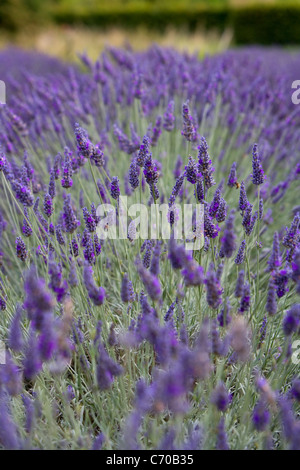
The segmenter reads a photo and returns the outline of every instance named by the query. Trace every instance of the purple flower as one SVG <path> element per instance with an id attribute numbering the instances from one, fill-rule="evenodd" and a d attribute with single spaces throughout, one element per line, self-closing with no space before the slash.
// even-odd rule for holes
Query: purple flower
<path id="1" fill-rule="evenodd" d="M 94 218 L 90 212 L 88 211 L 86 207 L 84 207 L 83 210 L 83 215 L 85 223 L 87 229 L 90 233 L 95 231 L 96 229 L 96 222 Z"/>
<path id="2" fill-rule="evenodd" d="M 212 219 L 208 214 L 208 210 L 206 205 L 204 208 L 204 233 L 205 237 L 213 239 L 217 237 L 220 230 L 219 226 L 218 225 L 213 223 Z"/>
<path id="3" fill-rule="evenodd" d="M 156 120 L 155 125 L 152 130 L 151 142 L 151 146 L 154 147 L 156 146 L 159 138 L 162 132 L 161 130 L 162 120 L 161 116 L 158 116 Z"/>
<path id="4" fill-rule="evenodd" d="M 152 300 L 158 300 L 161 296 L 161 287 L 158 278 L 146 269 L 138 259 L 136 263 L 137 267 L 138 273 L 148 293 Z"/>
<path id="5" fill-rule="evenodd" d="M 272 251 L 270 257 L 268 261 L 268 267 L 269 271 L 277 270 L 277 268 L 281 266 L 282 262 L 282 258 L 281 258 L 279 242 L 278 232 L 274 232 L 273 242 L 273 246 Z"/>
<path id="6" fill-rule="evenodd" d="M 28 210 L 26 206 L 24 206 L 24 216 L 23 221 L 22 232 L 25 237 L 29 237 L 32 233 L 32 228 L 30 223 L 29 218 Z"/>
<path id="7" fill-rule="evenodd" d="M 28 254 L 26 246 L 24 242 L 21 237 L 17 237 L 16 242 L 16 251 L 17 257 L 21 259 L 21 261 L 25 262 L 28 256 Z"/>
<path id="8" fill-rule="evenodd" d="M 114 377 L 121 375 L 123 372 L 123 368 L 112 359 L 108 354 L 104 346 L 100 343 L 98 347 L 98 354 L 96 370 L 97 383 L 100 390 L 104 390 L 109 389 L 112 384 L 114 380 Z"/>
<path id="9" fill-rule="evenodd" d="M 102 305 L 104 301 L 105 297 L 105 288 L 96 286 L 93 276 L 93 271 L 91 267 L 87 264 L 86 263 L 84 267 L 83 278 L 84 284 L 87 290 L 88 294 L 90 298 L 96 306 Z"/>
<path id="10" fill-rule="evenodd" d="M 9 348 L 17 352 L 21 352 L 23 348 L 24 344 L 24 342 L 21 323 L 22 311 L 21 306 L 17 305 L 15 314 L 12 320 L 9 331 L 9 335 L 8 340 Z"/>
<path id="11" fill-rule="evenodd" d="M 287 312 L 284 318 L 283 323 L 283 330 L 285 335 L 288 336 L 292 334 L 293 332 L 297 332 L 299 330 L 300 322 L 300 304 L 294 304 Z"/>
<path id="12" fill-rule="evenodd" d="M 224 231 L 223 236 L 221 239 L 221 248 L 223 253 L 226 258 L 230 258 L 232 256 L 236 249 L 236 236 L 234 232 L 234 223 L 235 215 L 234 210 L 232 210 L 229 215 L 228 219 L 227 219 Z"/>
<path id="13" fill-rule="evenodd" d="M 243 263 L 245 256 L 246 241 L 244 239 L 241 244 L 236 257 L 234 261 L 238 265 Z"/>
<path id="14" fill-rule="evenodd" d="M 62 229 L 61 225 L 57 225 L 55 229 L 56 238 L 59 244 L 59 245 L 63 246 L 65 243 L 64 237 L 63 237 L 62 233 Z"/>
<path id="15" fill-rule="evenodd" d="M 28 206 L 29 207 L 33 205 L 34 201 L 34 197 L 29 187 L 25 185 L 21 182 L 16 180 L 12 182 L 12 189 L 14 190 L 16 197 L 24 206 Z"/>
<path id="16" fill-rule="evenodd" d="M 299 240 L 300 234 L 299 228 L 300 220 L 300 216 L 298 213 L 294 218 L 292 223 L 290 229 L 286 228 L 286 234 L 284 238 L 282 243 L 284 247 L 290 248 L 294 248 L 297 244 Z"/>
<path id="17" fill-rule="evenodd" d="M 75 134 L 77 145 L 77 150 L 79 155 L 81 155 L 86 158 L 89 158 L 93 150 L 93 146 L 88 137 L 88 133 L 76 123 L 75 126 Z"/>
<path id="18" fill-rule="evenodd" d="M 13 420 L 10 410 L 9 405 L 9 401 L 3 393 L 1 393 L 0 398 L 0 443 L 3 448 L 7 450 L 16 450 L 20 449 L 21 445 L 20 439 L 17 426 Z"/>
<path id="19" fill-rule="evenodd" d="M 264 401 L 263 400 L 259 400 L 255 406 L 253 410 L 252 418 L 253 424 L 256 430 L 259 431 L 264 431 L 268 425 L 270 420 L 270 414 L 268 410 Z"/>
<path id="20" fill-rule="evenodd" d="M 253 148 L 252 157 L 252 168 L 253 172 L 251 176 L 252 176 L 252 180 L 253 184 L 258 185 L 260 185 L 264 183 L 265 177 L 258 153 L 258 148 L 257 144 L 254 144 Z"/>
<path id="21" fill-rule="evenodd" d="M 220 326 L 222 327 L 226 327 L 230 324 L 231 320 L 230 312 L 232 308 L 228 296 L 225 303 L 224 301 L 224 305 L 219 314 L 217 318 L 218 321 Z"/>
<path id="22" fill-rule="evenodd" d="M 225 199 L 221 197 L 220 200 L 219 206 L 215 217 L 216 217 L 217 222 L 221 223 L 222 222 L 226 219 L 227 213 L 227 205 Z"/>
<path id="23" fill-rule="evenodd" d="M 77 228 L 80 224 L 79 220 L 76 217 L 74 210 L 72 206 L 71 197 L 69 193 L 65 198 L 64 200 L 63 209 L 63 216 L 65 228 L 66 232 L 71 233 L 73 233 Z"/>
<path id="24" fill-rule="evenodd" d="M 266 310 L 271 316 L 276 314 L 277 310 L 276 290 L 276 286 L 273 278 L 271 276 L 269 283 L 268 292 L 267 297 Z"/>
<path id="25" fill-rule="evenodd" d="M 210 307 L 214 309 L 216 309 L 221 305 L 222 301 L 222 296 L 223 290 L 218 279 L 216 274 L 212 266 L 211 265 L 209 270 L 206 274 L 205 281 L 204 280 L 206 287 L 206 296 L 207 302 Z"/>
<path id="26" fill-rule="evenodd" d="M 204 272 L 202 266 L 199 265 L 192 257 L 192 256 L 187 255 L 185 258 L 184 263 L 184 267 L 181 273 L 184 279 L 186 287 L 195 286 L 197 286 L 204 283 Z"/>
<path id="27" fill-rule="evenodd" d="M 230 187 L 234 187 L 237 182 L 236 164 L 236 162 L 235 161 L 232 165 L 228 178 L 227 185 Z"/>
<path id="28" fill-rule="evenodd" d="M 219 188 L 218 187 L 211 202 L 208 211 L 208 213 L 210 217 L 214 218 L 216 215 L 217 214 L 221 199 L 221 192 Z"/>
<path id="29" fill-rule="evenodd" d="M 43 209 L 45 214 L 49 219 L 53 213 L 54 210 L 53 205 L 53 201 L 51 196 L 49 195 L 51 194 L 46 193 L 44 197 L 44 202 Z"/>
<path id="30" fill-rule="evenodd" d="M 211 395 L 211 402 L 216 406 L 218 410 L 224 412 L 227 408 L 231 400 L 231 396 L 228 392 L 227 388 L 223 382 L 219 382 L 219 383 L 213 391 Z"/>
<path id="31" fill-rule="evenodd" d="M 205 187 L 208 189 L 214 185 L 216 184 L 213 177 L 213 173 L 215 170 L 212 164 L 208 151 L 208 145 L 204 137 L 201 137 L 201 142 L 199 146 L 198 147 L 198 151 L 199 169 L 203 176 L 205 184 Z"/>
<path id="32" fill-rule="evenodd" d="M 183 116 L 183 129 L 181 133 L 185 137 L 187 141 L 192 142 L 196 141 L 197 137 L 197 132 L 195 127 L 193 118 L 190 113 L 189 111 L 188 102 L 187 102 L 183 104 L 182 112 Z"/>
<path id="33" fill-rule="evenodd" d="M 67 189 L 71 187 L 72 187 L 73 183 L 72 176 L 72 167 L 70 158 L 68 153 L 65 153 L 65 160 L 62 169 L 62 176 L 61 183 L 62 187 Z"/>
<path id="34" fill-rule="evenodd" d="M 120 195 L 119 181 L 118 177 L 114 176 L 111 181 L 110 186 L 110 193 L 113 199 L 118 200 L 118 199 Z"/>
<path id="35" fill-rule="evenodd" d="M 53 299 L 50 293 L 46 290 L 45 281 L 41 278 L 38 277 L 37 273 L 36 268 L 32 265 L 30 269 L 26 274 L 24 286 L 26 295 L 25 300 L 23 306 L 27 312 L 29 320 L 33 321 L 33 326 L 38 330 L 40 330 L 46 318 L 51 314 L 53 309 L 54 303 Z"/>
<path id="36" fill-rule="evenodd" d="M 153 250 L 153 253 L 150 268 L 150 272 L 157 277 L 160 273 L 160 261 L 161 243 L 159 242 L 157 242 Z"/>
<path id="37" fill-rule="evenodd" d="M 146 181 L 150 187 L 155 184 L 157 183 L 158 177 L 158 171 L 157 166 L 155 162 L 152 158 L 152 154 L 150 154 L 145 158 L 144 165 L 144 171 L 143 171 Z"/>
<path id="38" fill-rule="evenodd" d="M 163 126 L 166 131 L 171 132 L 174 128 L 175 119 L 174 112 L 174 102 L 173 100 L 168 103 L 168 104 L 166 112 L 164 114 Z"/>
<path id="39" fill-rule="evenodd" d="M 287 293 L 288 289 L 287 285 L 289 280 L 288 271 L 285 269 L 275 272 L 273 272 L 273 277 L 276 288 L 276 292 L 278 297 L 280 298 L 284 296 Z"/>
<path id="40" fill-rule="evenodd" d="M 90 159 L 94 162 L 95 166 L 99 168 L 103 167 L 105 162 L 103 153 L 99 146 L 93 146 L 92 149 Z"/>
<path id="41" fill-rule="evenodd" d="M 27 380 L 31 380 L 35 379 L 35 378 L 42 368 L 42 364 L 38 348 L 38 344 L 36 334 L 32 328 L 31 328 L 28 341 L 25 352 L 25 356 L 23 360 L 23 370 L 24 376 Z"/>
<path id="42" fill-rule="evenodd" d="M 145 253 L 143 259 L 143 266 L 148 269 L 150 267 L 152 251 L 153 246 L 152 245 L 152 241 L 147 239 L 145 249 Z"/>
<path id="43" fill-rule="evenodd" d="M 55 175 L 54 169 L 52 169 L 50 173 L 50 179 L 48 189 L 48 193 L 51 197 L 53 199 L 55 197 L 56 193 Z"/>
<path id="44" fill-rule="evenodd" d="M 185 166 L 185 174 L 187 181 L 188 181 L 192 184 L 195 184 L 201 177 L 202 176 L 198 169 L 198 166 L 195 161 L 190 155 L 189 158 L 188 165 Z"/>
<path id="45" fill-rule="evenodd" d="M 141 167 L 145 166 L 144 165 L 145 159 L 149 156 L 149 152 L 150 140 L 148 136 L 146 135 L 145 135 L 136 158 L 136 164 Z"/>
<path id="46" fill-rule="evenodd" d="M 229 450 L 229 446 L 228 444 L 227 437 L 225 429 L 225 424 L 224 417 L 222 417 L 219 422 L 217 430 L 217 435 L 216 450 Z"/>
<path id="47" fill-rule="evenodd" d="M 246 209 L 249 203 L 247 197 L 245 188 L 245 184 L 243 180 L 240 187 L 239 205 L 239 208 L 241 212 L 244 212 Z"/>
<path id="48" fill-rule="evenodd" d="M 124 303 L 133 302 L 135 299 L 135 294 L 133 288 L 132 282 L 129 280 L 128 275 L 129 274 L 125 273 L 122 280 L 121 291 L 121 298 Z"/>
<path id="49" fill-rule="evenodd" d="M 133 190 L 136 189 L 139 185 L 139 175 L 140 173 L 139 168 L 135 159 L 133 159 L 130 165 L 129 170 L 129 181 L 130 185 Z"/>
<path id="50" fill-rule="evenodd" d="M 241 298 L 239 312 L 242 313 L 243 313 L 249 310 L 251 301 L 250 290 L 250 286 L 248 282 L 244 285 Z"/>

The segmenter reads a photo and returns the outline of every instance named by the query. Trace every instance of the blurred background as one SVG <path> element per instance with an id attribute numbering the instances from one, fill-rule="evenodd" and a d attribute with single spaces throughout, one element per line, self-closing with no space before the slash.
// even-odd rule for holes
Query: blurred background
<path id="1" fill-rule="evenodd" d="M 16 45 L 28 49 L 32 49 L 72 61 L 77 61 L 77 52 L 87 52 L 91 58 L 96 58 L 107 42 L 113 46 L 121 46 L 130 44 L 133 49 L 143 49 L 155 42 L 161 45 L 174 47 L 191 52 L 197 51 L 202 55 L 219 52 L 230 47 L 253 44 L 278 45 L 293 48 L 300 44 L 300 0 L 142 0 L 0 0 L 0 50 L 10 45 Z"/>

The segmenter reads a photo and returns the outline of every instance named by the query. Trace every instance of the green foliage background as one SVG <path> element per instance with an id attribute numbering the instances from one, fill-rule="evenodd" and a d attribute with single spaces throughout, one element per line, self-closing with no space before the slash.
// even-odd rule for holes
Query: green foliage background
<path id="1" fill-rule="evenodd" d="M 248 0 L 212 0 L 208 1 L 200 0 L 107 0 L 53 0 L 1 0 L 0 7 L 0 28 L 13 32 L 27 27 L 40 26 L 44 23 L 50 22 L 58 24 L 84 25 L 101 28 L 117 27 L 134 28 L 142 25 L 148 28 L 163 31 L 170 25 L 177 27 L 185 26 L 191 31 L 199 27 L 206 29 L 215 29 L 222 32 L 227 28 L 232 29 L 235 44 L 278 44 L 283 45 L 300 43 L 300 0 L 259 2 Z"/>

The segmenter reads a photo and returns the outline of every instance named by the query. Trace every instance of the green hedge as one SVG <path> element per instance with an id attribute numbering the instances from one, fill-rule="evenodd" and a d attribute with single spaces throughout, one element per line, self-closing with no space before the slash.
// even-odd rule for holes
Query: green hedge
<path id="1" fill-rule="evenodd" d="M 193 8 L 182 7 L 176 8 L 165 8 L 162 6 L 156 8 L 150 5 L 145 5 L 140 8 L 123 8 L 101 9 L 91 12 L 84 9 L 78 10 L 61 9 L 54 12 L 53 17 L 56 23 L 75 24 L 81 24 L 91 26 L 107 27 L 114 26 L 121 26 L 129 28 L 134 28 L 142 24 L 148 28 L 162 31 L 170 25 L 179 26 L 186 26 L 192 30 L 196 28 L 199 23 L 208 28 L 225 28 L 229 17 L 229 11 L 226 9 L 206 9 L 193 7 Z"/>
<path id="2" fill-rule="evenodd" d="M 51 12 L 43 12 L 44 19 L 48 18 L 58 24 L 71 24 L 84 25 L 105 28 L 115 26 L 119 26 L 132 29 L 142 25 L 148 28 L 163 31 L 170 25 L 177 27 L 185 26 L 192 31 L 199 26 L 208 29 L 216 29 L 222 32 L 229 26 L 233 31 L 235 43 L 239 45 L 246 44 L 274 44 L 285 45 L 300 44 L 300 5 L 286 2 L 284 7 L 279 5 L 242 7 L 236 8 L 231 8 L 227 6 L 213 7 L 205 7 L 197 5 L 183 5 L 173 8 L 161 2 L 162 3 L 143 4 L 132 7 L 122 7 L 106 9 L 102 7 L 92 11 L 85 7 L 83 2 L 82 8 L 73 8 L 54 6 Z M 25 5 L 23 0 L 0 0 L 0 27 L 12 30 L 21 28 L 31 20 L 41 22 L 41 12 L 37 7 L 36 0 L 25 0 L 31 10 L 29 19 L 28 14 L 22 18 L 21 4 Z M 10 5 L 13 13 L 9 15 L 9 5 Z"/>
<path id="3" fill-rule="evenodd" d="M 235 42 L 238 44 L 247 44 L 256 43 L 268 45 L 273 44 L 285 45 L 292 44 L 300 44 L 300 6 L 275 7 L 251 7 L 231 11 L 230 16 L 230 20 L 234 33 Z"/>
<path id="4" fill-rule="evenodd" d="M 198 25 L 208 29 L 213 28 L 223 31 L 228 27 L 233 29 L 235 44 L 278 44 L 282 45 L 293 44 L 300 44 L 300 5 L 282 6 L 259 6 L 232 8 L 226 7 L 221 8 L 185 7 L 171 9 L 164 8 L 163 3 L 162 6 L 156 9 L 150 6 L 139 9 L 131 9 L 98 10 L 91 12 L 84 10 L 58 10 L 53 13 L 53 18 L 56 23 L 77 24 L 100 27 L 121 26 L 133 29 L 141 24 L 149 28 L 163 31 L 168 25 L 179 26 L 185 26 L 193 31 Z"/>

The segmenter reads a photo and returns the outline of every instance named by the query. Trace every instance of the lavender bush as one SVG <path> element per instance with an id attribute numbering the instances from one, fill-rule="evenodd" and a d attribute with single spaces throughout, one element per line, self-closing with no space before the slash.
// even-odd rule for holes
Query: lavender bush
<path id="1" fill-rule="evenodd" d="M 7 104 L 0 109 L 1 231 L 0 330 L 6 349 L 6 362 L 0 366 L 0 446 L 7 449 L 300 449 L 300 378 L 296 344 L 300 331 L 300 211 L 299 200 L 300 152 L 300 108 L 292 104 L 290 85 L 300 71 L 300 56 L 281 51 L 253 49 L 229 52 L 204 59 L 155 46 L 143 53 L 107 48 L 94 64 L 83 54 L 81 69 L 46 58 L 29 57 L 16 50 L 2 56 L 0 76 L 7 84 Z M 97 205 L 110 202 L 119 218 L 121 195 L 127 195 L 130 203 L 166 202 L 169 206 L 168 222 L 173 232 L 176 215 L 173 203 L 199 202 L 204 206 L 204 247 L 189 253 L 180 239 L 134 240 L 135 226 L 129 225 L 127 239 L 99 239 Z"/>

